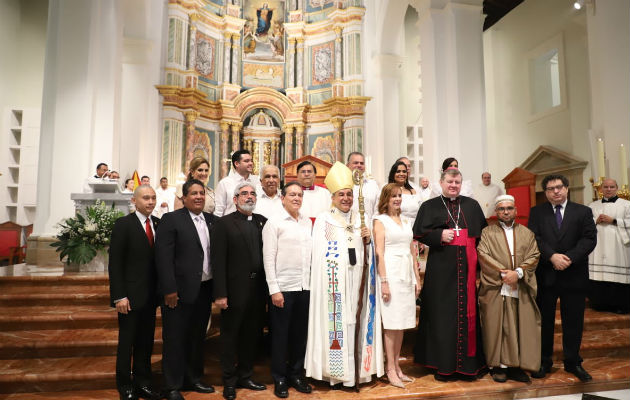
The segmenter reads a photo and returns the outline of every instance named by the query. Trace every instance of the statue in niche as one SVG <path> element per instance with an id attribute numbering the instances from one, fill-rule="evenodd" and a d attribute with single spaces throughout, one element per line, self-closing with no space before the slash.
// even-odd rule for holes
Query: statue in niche
<path id="1" fill-rule="evenodd" d="M 272 16 L 274 11 L 268 8 L 268 3 L 263 3 L 263 6 L 256 11 L 257 17 L 257 22 L 256 35 L 261 36 L 266 35 L 271 25 Z"/>

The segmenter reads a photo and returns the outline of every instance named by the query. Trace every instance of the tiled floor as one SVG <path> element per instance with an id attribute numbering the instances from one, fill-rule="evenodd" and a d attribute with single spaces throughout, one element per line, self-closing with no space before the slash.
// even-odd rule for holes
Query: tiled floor
<path id="1" fill-rule="evenodd" d="M 626 400 L 630 399 L 630 388 L 625 390 L 606 391 L 600 392 L 596 392 L 588 393 L 588 395 L 594 396 L 598 396 L 599 398 L 594 398 L 588 399 L 589 396 L 585 396 L 584 394 L 570 394 L 566 395 L 552 396 L 541 398 L 536 398 L 522 399 L 525 400 L 606 400 L 610 399 L 617 400 Z"/>

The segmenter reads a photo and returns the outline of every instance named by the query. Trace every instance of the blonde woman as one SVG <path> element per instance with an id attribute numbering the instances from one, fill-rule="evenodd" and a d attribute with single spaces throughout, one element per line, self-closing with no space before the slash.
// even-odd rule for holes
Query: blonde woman
<path id="1" fill-rule="evenodd" d="M 203 211 L 209 213 L 213 213 L 215 208 L 215 195 L 214 190 L 207 186 L 209 175 L 209 163 L 204 157 L 196 157 L 191 160 L 187 176 L 187 180 L 196 179 L 204 183 L 205 189 L 205 203 Z M 181 186 L 179 186 L 177 195 L 175 199 L 174 209 L 176 210 L 183 207 L 183 203 L 181 199 L 182 195 L 181 190 Z"/>
<path id="2" fill-rule="evenodd" d="M 399 360 L 403 337 L 403 330 L 416 327 L 416 305 L 415 300 L 420 292 L 420 279 L 416 260 L 412 255 L 414 251 L 412 227 L 413 221 L 401 215 L 402 192 L 400 186 L 395 183 L 390 183 L 383 188 L 379 199 L 378 208 L 379 215 L 374 217 L 374 232 L 378 272 L 380 284 L 378 291 L 380 295 L 382 321 L 384 330 L 385 346 L 387 361 L 387 375 L 391 385 L 404 388 L 404 383 L 413 381 L 403 373 L 399 364 Z"/>

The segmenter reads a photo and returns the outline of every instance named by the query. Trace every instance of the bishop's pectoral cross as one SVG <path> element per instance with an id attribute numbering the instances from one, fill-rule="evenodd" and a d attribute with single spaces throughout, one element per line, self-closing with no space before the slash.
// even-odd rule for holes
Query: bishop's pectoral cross
<path id="1" fill-rule="evenodd" d="M 456 235 L 457 236 L 459 237 L 460 236 L 460 232 L 462 229 L 463 228 L 459 228 L 458 225 L 455 225 L 455 228 L 452 230 L 455 231 Z"/>

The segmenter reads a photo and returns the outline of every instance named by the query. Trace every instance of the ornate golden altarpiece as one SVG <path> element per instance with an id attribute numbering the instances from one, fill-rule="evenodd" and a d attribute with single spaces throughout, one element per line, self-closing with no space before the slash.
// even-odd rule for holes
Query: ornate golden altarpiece
<path id="1" fill-rule="evenodd" d="M 361 0 L 169 0 L 166 65 L 162 85 L 156 86 L 162 98 L 162 144 L 161 173 L 173 183 L 183 176 L 191 159 L 196 156 L 206 157 L 212 163 L 209 185 L 213 186 L 229 172 L 231 153 L 245 147 L 252 152 L 257 172 L 265 164 L 281 165 L 309 154 L 330 163 L 344 159 L 349 152 L 362 150 L 363 144 L 365 106 L 369 98 L 363 96 L 363 83 L 361 50 L 364 9 Z"/>

